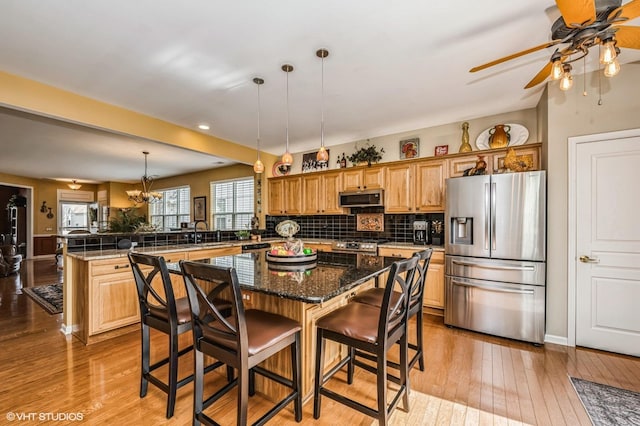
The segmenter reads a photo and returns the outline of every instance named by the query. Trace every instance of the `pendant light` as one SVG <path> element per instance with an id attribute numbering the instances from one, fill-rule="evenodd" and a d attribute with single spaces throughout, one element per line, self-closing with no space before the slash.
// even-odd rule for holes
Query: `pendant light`
<path id="1" fill-rule="evenodd" d="M 329 54 L 328 50 L 324 49 L 318 49 L 316 54 L 321 60 L 322 65 L 321 72 L 321 145 L 319 150 L 317 153 L 316 159 L 319 164 L 326 164 L 329 159 L 329 155 L 324 145 L 324 60 Z"/>
<path id="2" fill-rule="evenodd" d="M 257 158 L 253 166 L 254 172 L 259 174 L 264 172 L 264 165 L 260 158 L 260 87 L 265 81 L 261 78 L 254 78 L 253 81 L 257 86 L 258 123 L 257 144 Z"/>
<path id="3" fill-rule="evenodd" d="M 282 156 L 281 161 L 284 166 L 289 166 L 293 163 L 293 159 L 291 154 L 289 151 L 289 73 L 293 71 L 293 66 L 288 64 L 284 64 L 281 68 L 286 74 L 286 145 L 285 152 Z"/>
<path id="4" fill-rule="evenodd" d="M 71 184 L 68 184 L 68 187 L 73 190 L 77 190 L 81 188 L 82 185 L 77 183 L 77 181 L 73 179 Z"/>

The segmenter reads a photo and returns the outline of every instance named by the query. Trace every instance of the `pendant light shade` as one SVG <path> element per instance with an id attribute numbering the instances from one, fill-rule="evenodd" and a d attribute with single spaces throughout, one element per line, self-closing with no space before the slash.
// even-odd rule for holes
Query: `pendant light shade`
<path id="1" fill-rule="evenodd" d="M 293 71 L 293 66 L 288 64 L 284 64 L 281 68 L 286 74 L 286 143 L 285 152 L 282 156 L 281 161 L 285 166 L 290 166 L 293 162 L 293 158 L 289 150 L 289 73 Z"/>
<path id="2" fill-rule="evenodd" d="M 68 187 L 73 190 L 77 190 L 81 188 L 82 185 L 77 183 L 76 180 L 72 180 L 72 183 L 67 185 L 69 186 Z"/>
<path id="3" fill-rule="evenodd" d="M 321 59 L 322 66 L 321 67 L 321 129 L 320 148 L 317 154 L 316 159 L 318 163 L 323 164 L 327 163 L 329 159 L 329 154 L 326 149 L 324 145 L 324 60 L 329 54 L 328 50 L 324 49 L 320 49 L 316 51 L 316 55 Z"/>
<path id="4" fill-rule="evenodd" d="M 255 173 L 259 174 L 264 172 L 264 165 L 260 158 L 260 87 L 265 81 L 261 78 L 254 78 L 253 81 L 257 86 L 257 105 L 258 109 L 257 110 L 258 121 L 257 144 L 257 158 L 253 166 L 253 169 Z"/>

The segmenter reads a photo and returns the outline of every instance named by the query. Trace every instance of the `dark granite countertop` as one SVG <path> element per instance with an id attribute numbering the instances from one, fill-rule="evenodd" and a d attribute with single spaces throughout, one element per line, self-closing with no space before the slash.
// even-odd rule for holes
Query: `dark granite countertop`
<path id="1" fill-rule="evenodd" d="M 266 252 L 255 252 L 231 256 L 224 256 L 203 260 L 209 263 L 227 267 L 231 266 L 235 267 L 242 289 L 300 301 L 308 303 L 322 303 L 348 291 L 388 270 L 395 259 L 363 254 L 319 252 L 317 261 L 309 264 L 274 264 L 266 260 Z M 180 273 L 179 263 L 168 263 L 169 272 Z"/>

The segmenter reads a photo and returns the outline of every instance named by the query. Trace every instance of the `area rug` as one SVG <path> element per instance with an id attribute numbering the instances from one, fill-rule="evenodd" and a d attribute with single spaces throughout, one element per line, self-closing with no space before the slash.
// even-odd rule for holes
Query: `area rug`
<path id="1" fill-rule="evenodd" d="M 50 314 L 57 314 L 62 312 L 63 308 L 63 288 L 62 283 L 57 283 L 53 284 L 40 286 L 23 288 L 22 291 L 30 297 Z"/>
<path id="2" fill-rule="evenodd" d="M 570 377 L 572 383 L 593 424 L 597 426 L 602 425 L 614 425 L 618 426 L 633 425 L 640 425 L 640 393 L 622 389 L 581 379 Z"/>

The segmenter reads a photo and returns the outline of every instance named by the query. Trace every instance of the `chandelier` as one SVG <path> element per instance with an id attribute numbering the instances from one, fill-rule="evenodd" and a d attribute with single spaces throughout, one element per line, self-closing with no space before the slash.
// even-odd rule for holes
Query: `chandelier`
<path id="1" fill-rule="evenodd" d="M 150 204 L 158 202 L 162 199 L 162 194 L 158 192 L 151 191 L 151 187 L 153 182 L 153 178 L 147 175 L 147 157 L 150 152 L 143 151 L 145 158 L 145 165 L 144 174 L 141 179 L 142 190 L 130 190 L 126 191 L 129 200 L 135 204 L 146 203 Z"/>

